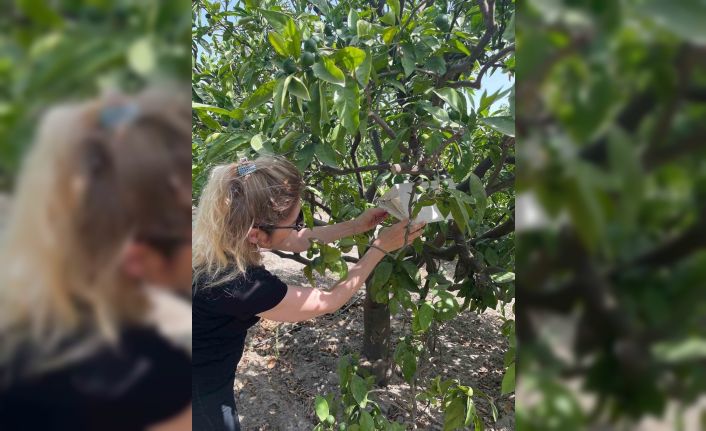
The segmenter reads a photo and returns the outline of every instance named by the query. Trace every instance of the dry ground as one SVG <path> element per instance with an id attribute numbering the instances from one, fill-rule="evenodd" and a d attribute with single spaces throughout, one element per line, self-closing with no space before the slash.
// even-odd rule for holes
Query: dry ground
<path id="1" fill-rule="evenodd" d="M 314 395 L 338 391 L 337 362 L 340 356 L 361 351 L 363 327 L 362 291 L 350 301 L 346 310 L 299 324 L 281 323 L 262 321 L 251 330 L 246 341 L 246 349 L 238 369 L 236 381 L 236 400 L 243 428 L 249 430 L 310 430 L 316 423 L 313 406 Z M 436 354 L 421 367 L 420 373 L 423 377 L 440 375 L 444 378 L 457 378 L 463 384 L 480 389 L 494 398 L 499 411 L 499 420 L 494 424 L 488 402 L 478 399 L 477 405 L 488 430 L 514 430 L 514 396 L 500 396 L 499 392 L 503 371 L 503 356 L 508 344 L 499 331 L 503 321 L 500 313 L 491 310 L 479 315 L 468 311 L 446 324 L 440 331 Z M 411 430 L 410 388 L 396 372 L 389 385 L 372 394 L 390 418 L 405 422 Z M 301 271 L 304 265 L 266 253 L 265 266 L 290 285 L 310 285 Z M 442 429 L 443 414 L 418 402 L 417 429 L 431 430 Z M 402 335 L 404 320 L 400 314 L 392 320 L 393 341 Z M 321 285 L 335 284 L 336 279 L 319 277 Z"/>

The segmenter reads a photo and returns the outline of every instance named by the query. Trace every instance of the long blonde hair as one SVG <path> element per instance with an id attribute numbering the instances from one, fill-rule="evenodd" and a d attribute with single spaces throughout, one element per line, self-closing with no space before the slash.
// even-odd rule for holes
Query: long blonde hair
<path id="1" fill-rule="evenodd" d="M 201 283 L 206 287 L 232 280 L 251 266 L 260 265 L 262 257 L 256 246 L 247 241 L 248 232 L 256 224 L 277 224 L 289 217 L 299 201 L 303 188 L 302 178 L 297 168 L 283 157 L 263 156 L 251 162 L 234 163 L 215 166 L 212 170 L 199 202 L 194 229 L 192 235 L 192 263 L 193 279 L 197 280 L 204 275 L 208 278 L 208 283 Z M 256 169 L 251 173 L 241 175 L 238 171 L 238 167 L 245 168 Z"/>
<path id="2" fill-rule="evenodd" d="M 191 182 L 190 173 L 191 112 L 187 92 L 180 96 L 173 91 L 153 90 L 133 97 L 119 96 L 53 108 L 44 116 L 32 147 L 26 157 L 18 180 L 0 252 L 0 368 L 6 371 L 22 361 L 21 373 L 33 373 L 57 367 L 81 358 L 97 346 L 114 343 L 118 338 L 121 325 L 141 322 L 146 313 L 146 298 L 138 280 L 128 278 L 120 266 L 124 246 L 139 236 L 182 232 L 189 230 Z M 121 116 L 135 116 L 118 124 L 111 124 Z"/>

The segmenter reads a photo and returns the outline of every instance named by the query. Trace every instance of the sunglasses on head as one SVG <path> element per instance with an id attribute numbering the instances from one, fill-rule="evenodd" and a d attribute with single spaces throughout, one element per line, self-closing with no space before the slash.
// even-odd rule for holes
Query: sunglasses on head
<path id="1" fill-rule="evenodd" d="M 269 224 L 257 224 L 253 226 L 266 231 L 278 229 L 293 229 L 296 231 L 301 231 L 305 227 L 303 211 L 300 210 L 294 225 L 289 225 L 281 226 Z"/>

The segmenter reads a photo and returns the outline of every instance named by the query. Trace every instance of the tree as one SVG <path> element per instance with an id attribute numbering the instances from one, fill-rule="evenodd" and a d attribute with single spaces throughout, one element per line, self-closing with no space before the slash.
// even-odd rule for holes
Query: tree
<path id="1" fill-rule="evenodd" d="M 364 354 L 379 384 L 385 383 L 393 357 L 414 388 L 417 363 L 430 350 L 443 322 L 469 310 L 480 312 L 514 299 L 514 90 L 476 94 L 492 70 L 514 74 L 514 2 L 508 1 L 352 1 L 348 2 L 248 0 L 241 2 L 196 1 L 193 7 L 194 195 L 197 199 L 211 165 L 255 154 L 275 153 L 289 157 L 301 170 L 308 185 L 303 208 L 308 226 L 323 223 L 318 214 L 333 222 L 349 219 L 371 205 L 390 185 L 406 181 L 421 185 L 427 180 L 438 180 L 438 186 L 421 189 L 411 209 L 414 215 L 425 206 L 436 205 L 450 220 L 427 226 L 426 239 L 384 259 L 366 284 Z M 329 270 L 345 277 L 348 263 L 357 259 L 341 254 L 355 247 L 361 256 L 371 241 L 366 234 L 328 246 L 315 243 L 305 256 L 282 253 L 278 255 L 306 264 L 306 275 Z M 398 313 L 408 314 L 413 321 L 410 334 L 391 349 L 390 318 Z M 470 414 L 450 423 L 450 428 L 471 420 Z M 514 352 L 507 359 L 514 377 Z M 448 262 L 453 264 L 451 273 L 444 272 Z M 507 322 L 509 337 L 515 322 Z M 505 103 L 497 110 L 494 102 Z M 472 410 L 462 406 L 464 414 Z"/>
<path id="2" fill-rule="evenodd" d="M 702 2 L 688 1 L 671 4 L 650 0 L 611 2 L 576 1 L 555 3 L 549 11 L 541 2 L 526 2 L 518 14 L 518 42 L 524 58 L 518 71 L 518 133 L 527 157 L 521 161 L 517 185 L 531 204 L 518 210 L 522 213 L 544 213 L 544 222 L 530 224 L 518 236 L 518 333 L 522 362 L 520 388 L 534 391 L 537 403 L 518 403 L 518 425 L 528 430 L 603 429 L 641 429 L 638 421 L 647 416 L 662 416 L 669 402 L 688 404 L 704 393 L 704 311 L 703 276 L 706 241 L 704 224 L 706 181 L 703 158 L 706 62 L 704 56 L 706 8 Z M 546 335 L 558 327 L 573 335 L 556 341 Z M 674 423 L 674 429 L 691 429 Z"/>

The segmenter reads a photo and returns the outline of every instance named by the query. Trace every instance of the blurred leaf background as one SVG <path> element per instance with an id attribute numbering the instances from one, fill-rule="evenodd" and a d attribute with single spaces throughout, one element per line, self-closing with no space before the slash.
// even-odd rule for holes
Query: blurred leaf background
<path id="1" fill-rule="evenodd" d="M 190 76 L 190 23 L 189 3 L 184 0 L 169 1 L 151 0 L 67 0 L 59 1 L 37 0 L 4 1 L 0 21 L 0 190 L 10 189 L 23 152 L 31 141 L 35 124 L 43 110 L 56 103 L 93 96 L 107 90 L 135 91 L 148 83 L 176 80 L 186 82 Z"/>
<path id="2" fill-rule="evenodd" d="M 706 2 L 696 0 L 676 2 L 655 1 L 533 0 L 518 2 L 517 37 L 518 229 L 517 323 L 520 351 L 517 416 L 519 430 L 617 429 L 706 429 L 706 410 L 703 396 L 706 385 L 706 252 L 706 199 Z"/>

